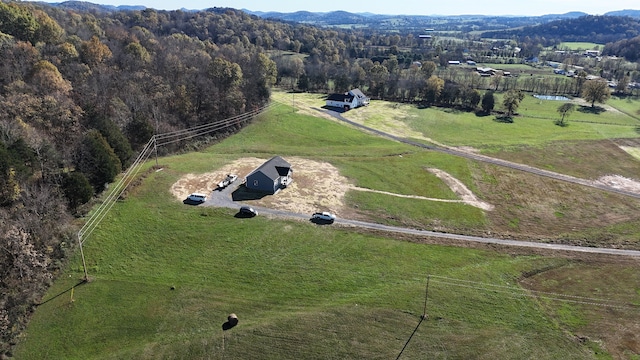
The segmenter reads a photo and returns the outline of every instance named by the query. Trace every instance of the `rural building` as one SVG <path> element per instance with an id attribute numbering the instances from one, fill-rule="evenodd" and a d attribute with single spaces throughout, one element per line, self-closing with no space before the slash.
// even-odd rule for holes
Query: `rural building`
<path id="1" fill-rule="evenodd" d="M 494 75 L 495 75 L 496 71 L 495 69 L 488 67 L 477 67 L 476 70 L 478 74 L 484 77 L 488 77 Z"/>
<path id="2" fill-rule="evenodd" d="M 362 106 L 365 106 L 369 104 L 370 98 L 365 96 L 359 89 L 353 89 L 345 93 L 339 94 L 332 94 L 327 97 L 326 102 L 326 106 L 329 107 L 341 108 L 345 110 L 345 111 Z"/>
<path id="3" fill-rule="evenodd" d="M 563 64 L 559 62 L 551 61 L 547 61 L 547 65 L 555 69 L 560 68 L 561 68 Z"/>
<path id="4" fill-rule="evenodd" d="M 249 189 L 265 192 L 271 194 L 275 194 L 278 190 L 287 186 L 292 180 L 292 170 L 290 164 L 280 156 L 275 156 L 251 172 L 245 179 L 245 186 Z"/>

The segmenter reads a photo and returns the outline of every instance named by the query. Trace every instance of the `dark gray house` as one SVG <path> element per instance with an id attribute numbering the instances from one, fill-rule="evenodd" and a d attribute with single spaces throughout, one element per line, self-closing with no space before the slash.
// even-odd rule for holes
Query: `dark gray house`
<path id="1" fill-rule="evenodd" d="M 292 172 L 291 165 L 280 156 L 275 156 L 251 172 L 245 179 L 245 186 L 249 189 L 265 192 L 271 194 L 275 194 L 280 189 L 285 187 L 292 182 L 292 177 L 291 179 Z"/>

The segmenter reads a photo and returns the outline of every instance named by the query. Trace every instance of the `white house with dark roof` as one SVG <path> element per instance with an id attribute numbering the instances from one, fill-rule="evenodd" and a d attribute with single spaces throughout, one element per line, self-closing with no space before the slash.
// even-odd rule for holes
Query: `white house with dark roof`
<path id="1" fill-rule="evenodd" d="M 370 98 L 364 95 L 361 90 L 357 89 L 353 89 L 345 93 L 337 94 L 332 94 L 327 97 L 326 102 L 326 107 L 331 107 L 344 109 L 345 111 L 350 109 L 368 105 L 370 100 Z"/>
<path id="2" fill-rule="evenodd" d="M 245 179 L 245 186 L 249 189 L 265 192 L 271 194 L 275 194 L 278 190 L 287 186 L 292 180 L 292 170 L 290 164 L 280 156 L 275 156 L 267 161 L 247 175 Z"/>

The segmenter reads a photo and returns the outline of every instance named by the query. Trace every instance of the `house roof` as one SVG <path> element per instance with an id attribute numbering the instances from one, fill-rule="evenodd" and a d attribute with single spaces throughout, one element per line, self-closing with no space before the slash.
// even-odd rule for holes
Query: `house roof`
<path id="1" fill-rule="evenodd" d="M 349 103 L 353 101 L 354 96 L 347 93 L 345 94 L 330 94 L 327 98 L 327 100 L 345 102 L 349 102 Z"/>
<path id="2" fill-rule="evenodd" d="M 349 93 L 355 96 L 360 99 L 365 99 L 367 98 L 361 90 L 357 89 L 352 89 Z"/>
<path id="3" fill-rule="evenodd" d="M 350 103 L 352 102 L 354 98 L 358 98 L 360 100 L 367 100 L 368 98 L 361 90 L 357 89 L 353 89 L 346 93 L 336 93 L 328 95 L 327 100 L 330 101 L 335 101 L 346 102 Z"/>
<path id="4" fill-rule="evenodd" d="M 256 173 L 261 172 L 269 178 L 275 181 L 278 177 L 287 175 L 291 167 L 289 163 L 280 156 L 275 156 L 270 159 L 257 168 L 248 175 L 246 176 L 248 177 Z"/>

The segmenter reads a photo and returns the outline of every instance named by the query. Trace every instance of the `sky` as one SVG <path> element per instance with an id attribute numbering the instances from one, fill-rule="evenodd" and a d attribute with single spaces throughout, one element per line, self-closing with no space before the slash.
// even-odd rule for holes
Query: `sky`
<path id="1" fill-rule="evenodd" d="M 174 10 L 182 8 L 193 10 L 197 10 L 215 7 L 227 7 L 267 12 L 272 11 L 289 13 L 298 11 L 325 12 L 340 10 L 356 13 L 361 12 L 368 12 L 377 14 L 404 15 L 530 15 L 560 14 L 572 11 L 579 11 L 594 15 L 600 15 L 610 11 L 629 9 L 640 10 L 640 1 L 636 0 L 504 0 L 450 0 L 446 1 L 430 0 L 376 0 L 356 1 L 334 0 L 305 0 L 181 0 L 86 0 L 93 3 L 108 5 L 141 5 L 161 10 Z M 60 2 L 65 0 L 46 0 L 52 2 Z"/>

